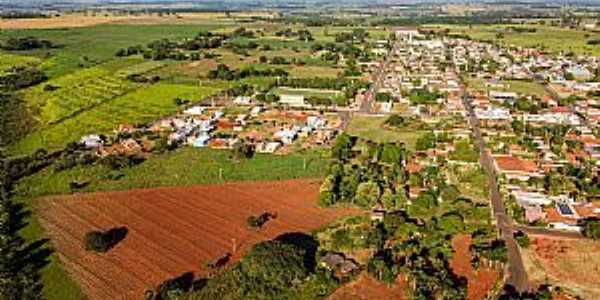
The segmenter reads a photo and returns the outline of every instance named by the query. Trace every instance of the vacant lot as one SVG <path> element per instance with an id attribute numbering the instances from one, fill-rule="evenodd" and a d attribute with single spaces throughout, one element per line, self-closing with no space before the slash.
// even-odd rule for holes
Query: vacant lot
<path id="1" fill-rule="evenodd" d="M 468 284 L 467 299 L 472 300 L 483 300 L 494 286 L 494 285 L 499 279 L 499 273 L 495 270 L 484 268 L 479 268 L 478 270 L 474 270 L 471 264 L 471 254 L 469 248 L 472 242 L 470 235 L 458 235 L 453 239 L 452 243 L 454 251 L 453 258 L 451 262 L 451 267 L 455 274 L 467 278 Z"/>
<path id="2" fill-rule="evenodd" d="M 274 238 L 283 233 L 311 231 L 342 216 L 358 213 L 354 210 L 332 209 L 320 209 L 316 205 L 320 183 L 315 180 L 296 180 L 281 182 L 245 183 L 174 188 L 153 189 L 54 197 L 41 201 L 38 208 L 41 220 L 67 269 L 79 282 L 90 299 L 140 299 L 145 289 L 151 288 L 168 278 L 187 272 L 192 272 L 196 275 L 205 275 L 207 271 L 205 264 L 233 251 L 233 244 L 238 248 L 232 259 L 237 260 L 256 242 Z M 124 225 L 128 230 L 128 236 L 107 254 L 100 255 L 84 251 L 82 240 L 87 231 L 98 229 L 108 229 Z M 261 214 L 266 211 L 278 214 L 276 219 L 269 221 L 259 232 L 247 228 L 246 221 L 249 216 Z"/>
<path id="3" fill-rule="evenodd" d="M 583 239 L 573 239 L 538 237 L 533 237 L 531 246 L 527 249 L 523 251 L 524 261 L 530 278 L 538 283 L 544 283 L 549 282 L 568 289 L 575 294 L 577 294 L 585 299 L 600 299 L 600 276 L 598 276 L 600 269 L 600 242 Z"/>
<path id="4" fill-rule="evenodd" d="M 347 129 L 348 134 L 361 137 L 367 139 L 378 142 L 401 142 L 405 144 L 409 150 L 415 150 L 416 141 L 423 133 L 423 132 L 410 129 L 404 130 L 397 130 L 384 127 L 384 124 L 388 117 L 384 116 L 383 117 L 377 116 L 354 116 Z"/>

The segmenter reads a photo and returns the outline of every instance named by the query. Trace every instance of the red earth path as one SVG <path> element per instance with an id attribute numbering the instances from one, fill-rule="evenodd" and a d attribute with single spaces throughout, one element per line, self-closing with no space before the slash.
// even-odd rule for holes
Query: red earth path
<path id="1" fill-rule="evenodd" d="M 231 262 L 238 260 L 257 242 L 272 239 L 286 232 L 306 232 L 317 229 L 341 216 L 360 214 L 359 210 L 343 209 L 321 209 L 316 204 L 319 188 L 319 180 L 292 180 L 277 182 L 239 183 L 169 188 L 147 189 L 61 196 L 42 199 L 36 209 L 44 227 L 67 270 L 80 284 L 85 294 L 91 299 L 141 299 L 145 290 L 150 289 L 167 279 L 189 272 L 197 276 L 207 275 L 206 264 L 232 252 L 235 244 L 236 251 Z M 129 230 L 126 238 L 107 253 L 98 255 L 84 250 L 83 236 L 91 230 L 104 230 L 124 226 Z M 247 229 L 246 220 L 251 215 L 257 215 L 267 211 L 277 214 L 277 218 L 270 221 L 259 231 Z"/>

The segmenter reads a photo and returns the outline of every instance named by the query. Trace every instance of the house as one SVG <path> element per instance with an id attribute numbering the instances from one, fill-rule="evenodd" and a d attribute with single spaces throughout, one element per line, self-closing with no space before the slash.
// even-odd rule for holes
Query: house
<path id="1" fill-rule="evenodd" d="M 523 207 L 532 206 L 545 206 L 549 205 L 553 202 L 547 195 L 537 192 L 515 191 L 512 194 L 515 198 L 518 204 Z"/>
<path id="2" fill-rule="evenodd" d="M 209 142 L 211 139 L 210 135 L 209 135 L 205 133 L 202 133 L 197 136 L 192 145 L 193 147 L 200 148 L 207 147 Z"/>
<path id="3" fill-rule="evenodd" d="M 234 99 L 233 103 L 237 105 L 250 105 L 252 102 L 252 98 L 248 96 L 239 96 Z"/>
<path id="4" fill-rule="evenodd" d="M 280 94 L 280 98 L 279 103 L 285 105 L 293 107 L 305 107 L 308 105 L 305 103 L 305 99 L 304 95 Z"/>
<path id="5" fill-rule="evenodd" d="M 506 102 L 514 102 L 517 98 L 518 97 L 517 93 L 511 92 L 505 92 L 491 91 L 490 94 L 490 98 L 497 101 Z"/>
<path id="6" fill-rule="evenodd" d="M 337 277 L 346 277 L 350 275 L 355 271 L 359 269 L 358 265 L 352 260 L 346 258 L 343 254 L 339 253 L 332 252 L 328 252 L 322 256 L 319 262 L 322 267 L 334 272 Z"/>
<path id="7" fill-rule="evenodd" d="M 256 148 L 255 148 L 257 153 L 274 153 L 280 146 L 281 148 L 281 143 L 279 142 L 262 142 L 256 144 Z"/>
<path id="8" fill-rule="evenodd" d="M 98 135 L 93 134 L 82 137 L 80 143 L 84 145 L 85 148 L 90 149 L 96 149 L 101 147 L 103 143 L 103 142 L 102 138 Z"/>
<path id="9" fill-rule="evenodd" d="M 189 115 L 202 115 L 206 109 L 205 107 L 199 106 L 194 106 L 184 110 L 184 112 L 182 113 Z"/>
<path id="10" fill-rule="evenodd" d="M 538 168 L 535 162 L 530 160 L 522 159 L 518 157 L 510 155 L 493 155 L 494 162 L 494 166 L 497 172 L 505 175 L 507 179 L 515 179 L 523 181 L 527 181 L 532 177 L 541 177 L 542 175 L 538 172 Z"/>

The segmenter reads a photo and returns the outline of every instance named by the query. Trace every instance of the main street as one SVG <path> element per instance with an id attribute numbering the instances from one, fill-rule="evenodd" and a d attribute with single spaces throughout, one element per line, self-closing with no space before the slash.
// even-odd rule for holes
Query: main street
<path id="1" fill-rule="evenodd" d="M 507 283 L 513 286 L 519 292 L 529 291 L 531 287 L 521 256 L 519 247 L 513 235 L 515 230 L 513 226 L 513 221 L 506 213 L 505 207 L 500 193 L 497 181 L 497 175 L 494 167 L 493 160 L 490 153 L 486 148 L 481 132 L 479 121 L 476 116 L 470 99 L 466 93 L 463 97 L 463 102 L 468 111 L 470 124 L 480 152 L 480 162 L 487 174 L 493 213 L 496 219 L 497 227 L 506 245 L 508 254 L 508 271 L 509 275 Z"/>

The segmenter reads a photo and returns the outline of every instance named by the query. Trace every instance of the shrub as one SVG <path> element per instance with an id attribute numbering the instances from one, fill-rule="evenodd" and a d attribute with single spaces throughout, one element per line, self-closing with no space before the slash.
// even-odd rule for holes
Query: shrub
<path id="1" fill-rule="evenodd" d="M 105 232 L 99 231 L 91 231 L 86 234 L 84 239 L 85 245 L 85 249 L 89 251 L 93 251 L 99 253 L 105 253 L 126 237 L 128 230 L 124 227 L 120 227 L 116 228 L 113 228 Z"/>

